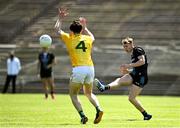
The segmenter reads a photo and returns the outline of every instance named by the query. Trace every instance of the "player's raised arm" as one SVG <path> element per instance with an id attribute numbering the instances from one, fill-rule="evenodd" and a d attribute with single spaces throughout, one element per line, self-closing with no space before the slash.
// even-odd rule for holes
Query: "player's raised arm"
<path id="1" fill-rule="evenodd" d="M 59 34 L 61 34 L 62 29 L 61 28 L 62 26 L 62 22 L 64 18 L 65 17 L 70 13 L 68 13 L 66 8 L 58 8 L 58 18 L 56 22 L 54 27 L 56 32 Z"/>
<path id="2" fill-rule="evenodd" d="M 95 39 L 94 36 L 89 30 L 87 27 L 87 21 L 84 17 L 80 17 L 79 20 L 83 27 L 83 33 L 90 36 L 94 42 Z"/>

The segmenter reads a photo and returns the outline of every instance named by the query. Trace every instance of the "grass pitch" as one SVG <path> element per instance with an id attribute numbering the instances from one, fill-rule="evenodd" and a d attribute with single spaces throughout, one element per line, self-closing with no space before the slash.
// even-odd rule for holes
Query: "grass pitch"
<path id="1" fill-rule="evenodd" d="M 4 95 L 0 94 L 0 128 L 86 128 L 94 128 L 92 127 L 101 128 L 180 128 L 180 97 L 154 96 L 139 96 L 138 98 L 142 103 L 148 112 L 152 114 L 153 116 L 152 120 L 148 121 L 144 121 L 142 116 L 128 101 L 128 96 L 110 95 L 97 95 L 97 96 L 104 111 L 104 115 L 102 121 L 98 124 L 92 124 L 95 116 L 95 108 L 90 104 L 85 96 L 81 95 L 80 98 L 83 105 L 84 112 L 88 116 L 89 120 L 86 125 L 80 124 L 80 119 L 78 114 L 71 103 L 69 95 L 56 95 L 56 99 L 54 100 L 49 99 L 45 100 L 43 94 L 6 94 Z"/>

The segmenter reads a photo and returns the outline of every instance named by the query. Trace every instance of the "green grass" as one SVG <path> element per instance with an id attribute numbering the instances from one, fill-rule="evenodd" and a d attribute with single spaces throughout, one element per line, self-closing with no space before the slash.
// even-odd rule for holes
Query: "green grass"
<path id="1" fill-rule="evenodd" d="M 86 125 L 81 125 L 78 113 L 76 111 L 73 107 L 70 100 L 69 95 L 57 95 L 55 100 L 48 99 L 48 100 L 43 99 L 43 94 L 14 94 L 16 95 L 8 94 L 4 95 L 0 94 L 0 128 L 91 128 L 95 127 L 100 128 L 176 128 L 180 128 L 180 97 L 155 96 L 139 96 L 138 98 L 143 104 L 147 111 L 153 115 L 152 120 L 148 121 L 143 121 L 142 115 L 127 101 L 128 97 L 115 95 L 116 96 L 99 95 L 97 96 L 105 113 L 102 120 L 100 124 L 94 125 L 93 122 L 95 115 L 95 111 L 94 107 L 90 104 L 85 96 L 80 96 L 83 106 L 85 112 L 89 119 Z"/>

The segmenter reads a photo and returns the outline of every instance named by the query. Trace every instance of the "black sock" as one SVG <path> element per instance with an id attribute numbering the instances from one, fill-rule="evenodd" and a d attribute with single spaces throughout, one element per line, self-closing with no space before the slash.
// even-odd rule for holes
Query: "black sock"
<path id="1" fill-rule="evenodd" d="M 83 110 L 79 111 L 79 114 L 81 118 L 84 117 L 85 117 L 85 115 L 83 111 L 81 111 Z"/>
<path id="2" fill-rule="evenodd" d="M 143 116 L 147 116 L 149 114 L 145 111 L 142 112 Z"/>
<path id="3" fill-rule="evenodd" d="M 108 85 L 106 85 L 105 88 L 105 90 L 110 90 L 110 86 Z"/>

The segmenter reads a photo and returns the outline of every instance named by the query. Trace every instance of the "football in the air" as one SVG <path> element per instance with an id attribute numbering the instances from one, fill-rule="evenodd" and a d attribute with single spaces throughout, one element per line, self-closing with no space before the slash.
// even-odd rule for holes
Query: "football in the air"
<path id="1" fill-rule="evenodd" d="M 45 34 L 43 35 L 41 35 L 39 39 L 40 45 L 42 47 L 50 47 L 52 43 L 52 39 L 49 35 Z"/>

